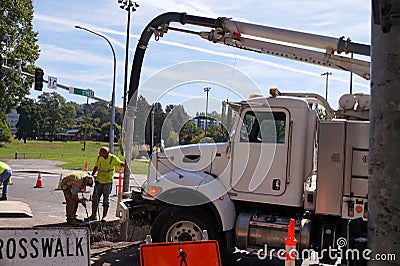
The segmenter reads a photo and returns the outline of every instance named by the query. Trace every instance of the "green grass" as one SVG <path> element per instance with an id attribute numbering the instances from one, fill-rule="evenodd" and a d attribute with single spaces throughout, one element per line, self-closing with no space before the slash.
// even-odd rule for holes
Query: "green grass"
<path id="1" fill-rule="evenodd" d="M 17 159 L 33 159 L 54 160 L 66 163 L 61 165 L 61 168 L 73 170 L 83 170 L 86 161 L 88 163 L 90 171 L 92 169 L 98 155 L 99 149 L 102 146 L 108 146 L 108 143 L 104 142 L 86 141 L 86 150 L 83 152 L 83 142 L 75 141 L 62 142 L 60 141 L 27 141 L 27 143 L 22 143 L 24 141 L 14 140 L 10 143 L 4 143 L 0 145 L 0 158 L 5 159 L 13 159 L 17 157 Z M 140 160 L 133 160 L 132 165 L 133 173 L 138 174 L 147 174 L 147 170 L 148 166 L 146 161 Z M 118 155 L 120 159 L 124 159 L 121 155 L 119 147 L 117 145 L 114 150 L 114 154 Z"/>

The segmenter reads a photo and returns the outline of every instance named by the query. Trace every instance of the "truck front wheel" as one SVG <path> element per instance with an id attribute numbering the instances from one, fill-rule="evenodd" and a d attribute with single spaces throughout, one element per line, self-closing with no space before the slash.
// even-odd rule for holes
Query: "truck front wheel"
<path id="1" fill-rule="evenodd" d="M 151 235 L 154 242 L 173 242 L 197 240 L 201 240 L 203 230 L 207 230 L 209 239 L 217 239 L 217 229 L 213 218 L 206 212 L 202 209 L 198 208 L 174 207 L 168 207 L 161 212 L 157 217 L 154 222 L 151 229 Z"/>

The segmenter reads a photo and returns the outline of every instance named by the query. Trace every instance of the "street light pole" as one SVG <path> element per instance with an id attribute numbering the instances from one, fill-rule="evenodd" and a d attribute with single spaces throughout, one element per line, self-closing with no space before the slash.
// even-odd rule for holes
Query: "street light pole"
<path id="1" fill-rule="evenodd" d="M 116 57 L 114 49 L 110 41 L 104 36 L 98 33 L 78 25 L 76 25 L 75 28 L 85 30 L 106 40 L 110 47 L 112 51 L 114 63 L 113 68 L 113 85 L 112 90 L 111 111 L 110 131 L 109 138 L 109 148 L 111 153 L 115 152 L 114 151 L 114 141 L 115 121 L 115 89 L 116 69 Z"/>
<path id="2" fill-rule="evenodd" d="M 86 146 L 87 134 L 88 118 L 87 110 L 85 110 L 89 107 L 88 106 L 89 97 L 87 97 L 87 99 L 86 108 L 84 109 L 85 119 L 84 137 L 84 146 L 83 150 L 86 151 Z"/>
<path id="3" fill-rule="evenodd" d="M 205 89 L 204 87 L 204 92 L 206 92 L 206 104 L 205 119 L 204 136 L 205 139 L 207 137 L 207 133 L 208 117 L 207 118 L 208 110 L 208 98 L 209 92 L 211 89 L 210 87 L 206 87 Z"/>
<path id="4" fill-rule="evenodd" d="M 137 3 L 130 0 L 118 0 L 119 5 L 120 3 L 120 8 L 125 10 L 128 12 L 127 23 L 126 37 L 125 56 L 125 69 L 124 78 L 123 101 L 123 116 L 125 120 L 125 116 L 127 109 L 127 92 L 128 80 L 127 82 L 128 76 L 128 63 L 130 31 L 130 25 L 131 11 L 134 12 L 139 5 Z M 123 179 L 123 192 L 128 192 L 129 188 L 130 170 L 128 165 L 132 163 L 129 161 L 127 161 L 127 157 L 130 157 L 125 154 L 124 178 Z M 127 238 L 127 225 L 123 224 L 121 228 L 121 234 Z"/>
<path id="5" fill-rule="evenodd" d="M 125 54 L 125 66 L 124 81 L 123 102 L 123 117 L 125 114 L 127 102 L 126 95 L 127 97 L 127 85 L 128 67 L 128 63 L 129 45 L 130 25 L 131 11 L 134 12 L 139 5 L 135 2 L 133 2 L 130 0 L 118 0 L 119 5 L 120 3 L 120 8 L 125 10 L 128 12 L 127 21 L 126 39 Z"/>
<path id="6" fill-rule="evenodd" d="M 326 76 L 326 81 L 325 94 L 325 98 L 327 102 L 328 100 L 328 79 L 329 75 L 333 75 L 332 74 L 331 72 L 324 72 L 326 73 L 322 73 L 321 76 Z"/>

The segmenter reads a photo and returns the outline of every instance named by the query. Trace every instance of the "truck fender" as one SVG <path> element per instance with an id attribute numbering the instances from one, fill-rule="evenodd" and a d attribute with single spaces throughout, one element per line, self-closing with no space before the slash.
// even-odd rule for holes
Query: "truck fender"
<path id="1" fill-rule="evenodd" d="M 207 198 L 211 199 L 221 220 L 222 224 L 223 231 L 234 229 L 236 221 L 236 213 L 233 201 L 230 198 L 227 192 L 227 190 L 223 183 L 217 178 L 207 173 L 206 176 L 198 187 L 197 191 L 207 196 Z"/>
<path id="2" fill-rule="evenodd" d="M 161 194 L 156 197 L 159 200 L 173 205 L 184 206 L 195 206 L 207 204 L 211 207 L 214 215 L 220 223 L 222 231 L 230 230 L 234 228 L 236 220 L 236 213 L 234 205 L 229 196 L 225 187 L 219 179 L 203 172 L 195 172 L 181 170 L 177 171 L 172 171 L 167 173 L 162 176 L 155 183 L 151 184 L 162 188 Z"/>

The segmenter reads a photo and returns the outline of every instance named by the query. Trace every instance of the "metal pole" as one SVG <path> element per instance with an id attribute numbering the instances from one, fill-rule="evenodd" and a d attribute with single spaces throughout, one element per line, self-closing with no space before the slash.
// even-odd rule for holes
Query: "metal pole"
<path id="1" fill-rule="evenodd" d="M 325 93 L 325 100 L 328 101 L 328 79 L 329 75 L 333 75 L 332 74 L 331 72 L 324 72 L 326 73 L 322 73 L 321 76 L 326 76 L 326 80 Z"/>
<path id="2" fill-rule="evenodd" d="M 118 0 L 121 9 L 128 11 L 127 24 L 126 38 L 125 57 L 125 67 L 124 80 L 123 103 L 123 113 L 124 121 L 128 120 L 124 118 L 127 111 L 128 100 L 127 99 L 127 92 L 128 80 L 127 82 L 128 76 L 128 58 L 129 52 L 130 26 L 130 22 L 131 12 L 134 12 L 139 5 L 135 2 L 128 0 L 126 1 Z M 127 192 L 129 189 L 130 168 L 127 166 L 131 164 L 131 161 L 127 161 L 127 157 L 125 156 L 125 164 L 124 169 L 123 192 Z M 125 155 L 127 152 L 131 152 L 131 150 L 125 151 Z M 136 103 L 134 106 L 136 107 Z"/>
<path id="3" fill-rule="evenodd" d="M 80 29 L 87 31 L 100 37 L 106 40 L 110 47 L 112 51 L 114 63 L 113 68 L 113 82 L 112 93 L 111 108 L 111 112 L 109 142 L 109 148 L 111 153 L 115 152 L 114 151 L 114 141 L 115 121 L 115 88 L 116 68 L 116 57 L 114 49 L 110 41 L 104 36 L 98 33 L 78 25 L 74 27 Z"/>
<path id="4" fill-rule="evenodd" d="M 351 71 L 350 74 L 350 84 L 349 93 L 352 94 L 353 84 L 353 71 Z M 354 53 L 351 53 L 351 59 L 353 59 L 354 55 Z"/>
<path id="5" fill-rule="evenodd" d="M 87 132 L 88 120 L 87 114 L 87 110 L 85 109 L 86 120 L 84 132 L 84 146 L 83 150 L 86 151 L 86 146 L 87 134 L 86 136 Z M 87 97 L 87 106 L 85 107 L 88 107 L 88 103 L 89 97 Z"/>
<path id="6" fill-rule="evenodd" d="M 125 117 L 126 110 L 127 106 L 127 86 L 128 64 L 129 44 L 130 26 L 131 4 L 131 0 L 128 0 L 128 11 L 127 26 L 126 37 L 125 58 L 125 68 L 124 79 L 123 100 L 123 117 Z M 123 189 L 124 193 L 129 191 L 129 186 L 130 172 L 128 164 L 132 163 L 130 162 L 126 162 L 125 160 L 124 171 L 123 185 Z M 126 241 L 127 239 L 128 229 L 128 225 L 123 224 L 122 227 L 122 236 L 123 234 Z M 125 151 L 125 153 L 128 152 L 132 152 L 130 151 Z"/>
<path id="7" fill-rule="evenodd" d="M 152 154 L 154 146 L 154 105 L 155 107 L 154 102 L 150 107 L 150 130 L 151 134 L 150 145 L 149 158 L 151 154 Z"/>
<path id="8" fill-rule="evenodd" d="M 128 63 L 129 45 L 130 27 L 131 7 L 132 4 L 130 0 L 128 2 L 128 12 L 127 25 L 126 38 L 125 57 L 125 65 L 124 82 L 123 101 L 123 116 L 125 115 L 127 100 L 126 98 L 127 94 L 127 83 L 128 67 Z"/>
<path id="9" fill-rule="evenodd" d="M 204 134 L 204 138 L 208 137 L 207 136 L 208 116 L 207 118 L 208 110 L 208 96 L 209 92 L 211 89 L 210 87 L 206 87 L 205 89 L 204 87 L 204 92 L 206 92 L 206 104 L 205 117 Z"/>
<path id="10" fill-rule="evenodd" d="M 391 265 L 397 264 L 400 257 L 400 232 L 399 228 L 400 192 L 399 170 L 400 152 L 400 130 L 399 126 L 400 116 L 399 108 L 400 104 L 400 77 L 398 59 L 400 55 L 400 25 L 394 23 L 393 12 L 399 8 L 398 2 L 386 11 L 388 15 L 383 14 L 383 6 L 375 6 L 374 14 L 371 27 L 372 31 L 371 89 L 370 136 L 368 199 L 368 246 L 372 252 L 368 257 L 373 258 L 380 254 L 393 254 L 391 261 L 368 261 L 368 265 Z M 377 21 L 375 15 L 385 16 Z M 385 22 L 392 26 L 389 29 Z M 396 261 L 392 260 L 395 255 Z"/>

